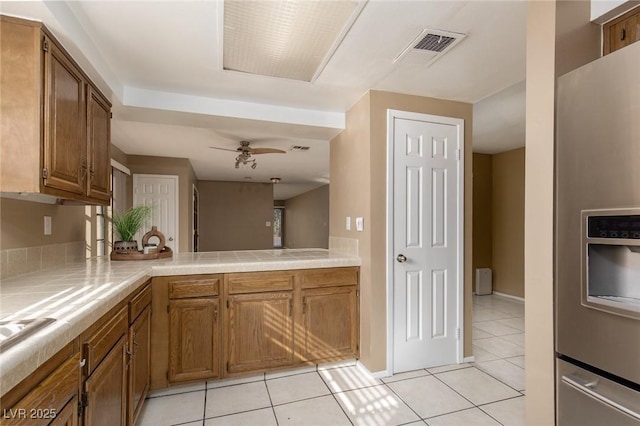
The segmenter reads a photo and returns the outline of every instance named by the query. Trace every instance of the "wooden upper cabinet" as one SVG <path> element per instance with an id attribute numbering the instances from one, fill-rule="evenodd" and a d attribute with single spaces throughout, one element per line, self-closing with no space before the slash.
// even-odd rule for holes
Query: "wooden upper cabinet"
<path id="1" fill-rule="evenodd" d="M 89 84 L 88 89 L 87 100 L 88 104 L 87 109 L 88 157 L 88 171 L 87 196 L 94 199 L 104 200 L 108 202 L 111 196 L 110 181 L 111 183 L 111 169 L 110 134 L 111 110 L 109 102 L 96 90 Z"/>
<path id="2" fill-rule="evenodd" d="M 86 104 L 85 91 L 86 82 L 81 72 L 58 46 L 45 36 L 43 42 L 43 49 L 45 53 L 45 77 L 44 93 L 45 97 L 44 112 L 44 168 L 47 172 L 44 178 L 44 187 L 58 189 L 82 195 L 84 194 L 86 171 L 86 161 L 84 157 L 86 152 L 85 117 Z"/>
<path id="3" fill-rule="evenodd" d="M 640 41 L 640 7 L 636 7 L 628 12 L 613 20 L 603 25 L 603 55 L 611 53 L 637 41 Z"/>
<path id="4" fill-rule="evenodd" d="M 45 194 L 57 198 L 81 201 L 90 204 L 110 204 L 110 134 L 111 104 L 95 88 L 88 77 L 41 23 L 0 15 L 0 61 L 3 67 L 0 82 L 0 177 L 0 192 Z"/>

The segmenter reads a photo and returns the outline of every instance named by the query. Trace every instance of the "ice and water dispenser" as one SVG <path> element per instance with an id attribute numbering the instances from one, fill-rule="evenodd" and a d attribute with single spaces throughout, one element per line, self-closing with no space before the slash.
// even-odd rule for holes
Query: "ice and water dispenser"
<path id="1" fill-rule="evenodd" d="M 582 238 L 583 242 L 582 265 L 582 299 L 583 305 L 620 315 L 640 319 L 640 209 L 588 210 L 582 212 L 583 225 Z"/>

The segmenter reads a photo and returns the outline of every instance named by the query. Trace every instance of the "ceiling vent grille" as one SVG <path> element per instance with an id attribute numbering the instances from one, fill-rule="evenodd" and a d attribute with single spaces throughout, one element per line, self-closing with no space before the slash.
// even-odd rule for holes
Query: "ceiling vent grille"
<path id="1" fill-rule="evenodd" d="M 468 34 L 425 28 L 410 42 L 394 60 L 394 64 L 401 60 L 411 64 L 428 66 L 448 52 L 465 38 Z"/>
<path id="2" fill-rule="evenodd" d="M 292 146 L 290 150 L 293 151 L 307 151 L 311 148 L 308 146 Z"/>
<path id="3" fill-rule="evenodd" d="M 457 39 L 455 38 L 431 33 L 427 33 L 414 47 L 414 49 L 430 51 L 439 53 L 446 49 L 450 45 Z"/>

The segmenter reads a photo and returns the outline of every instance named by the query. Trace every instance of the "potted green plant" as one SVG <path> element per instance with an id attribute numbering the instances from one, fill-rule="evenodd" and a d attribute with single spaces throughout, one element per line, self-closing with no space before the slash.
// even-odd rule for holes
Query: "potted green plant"
<path id="1" fill-rule="evenodd" d="M 113 247 L 114 251 L 119 254 L 134 253 L 138 253 L 138 246 L 135 237 L 136 233 L 141 229 L 147 219 L 151 218 L 152 211 L 152 207 L 147 205 L 141 205 L 129 209 L 122 213 L 113 214 L 113 225 L 121 240 L 114 242 Z"/>

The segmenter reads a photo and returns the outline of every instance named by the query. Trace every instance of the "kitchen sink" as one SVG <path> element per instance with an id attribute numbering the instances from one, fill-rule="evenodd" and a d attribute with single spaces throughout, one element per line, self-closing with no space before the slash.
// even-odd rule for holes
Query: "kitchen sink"
<path id="1" fill-rule="evenodd" d="M 0 353 L 19 343 L 32 334 L 39 330 L 56 321 L 54 318 L 37 318 L 35 319 L 13 320 L 0 321 Z"/>

